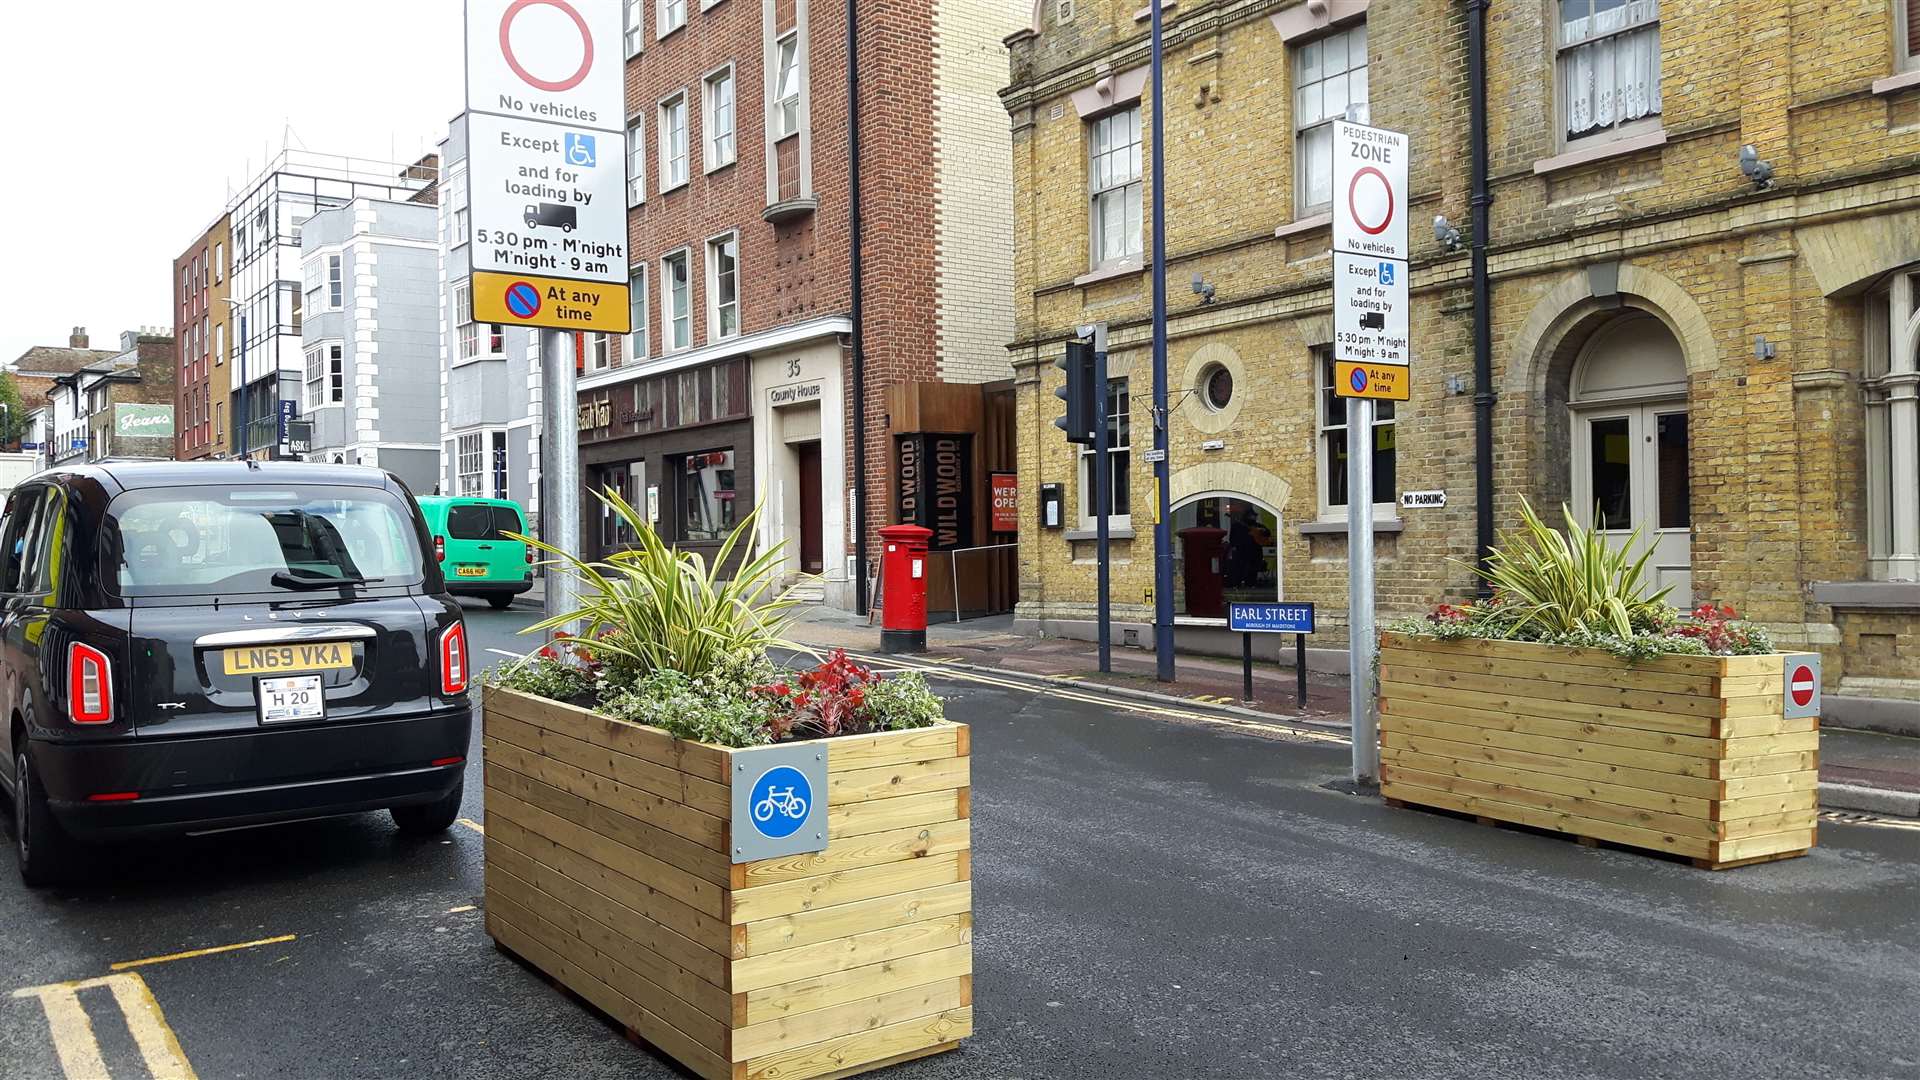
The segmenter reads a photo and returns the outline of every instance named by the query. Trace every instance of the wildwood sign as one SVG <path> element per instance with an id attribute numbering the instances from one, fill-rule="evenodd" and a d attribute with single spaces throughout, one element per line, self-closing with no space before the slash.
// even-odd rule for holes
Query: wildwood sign
<path id="1" fill-rule="evenodd" d="M 899 523 L 920 525 L 933 531 L 929 543 L 930 550 L 944 550 L 967 546 L 972 542 L 973 500 L 971 434 L 908 434 L 896 436 L 896 518 Z"/>

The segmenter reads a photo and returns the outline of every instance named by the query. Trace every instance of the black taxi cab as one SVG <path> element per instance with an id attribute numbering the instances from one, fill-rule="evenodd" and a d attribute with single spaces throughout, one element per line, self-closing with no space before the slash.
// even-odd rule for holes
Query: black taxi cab
<path id="1" fill-rule="evenodd" d="M 5 754 L 0 776 L 12 803 L 20 871 L 31 885 L 59 880 L 84 860 L 89 842 L 156 832 L 200 832 L 383 808 L 403 832 L 441 832 L 456 820 L 471 732 L 470 656 L 458 604 L 448 594 L 417 504 L 400 480 L 371 468 L 294 463 L 104 462 L 41 472 L 11 490 L 0 525 L 0 703 Z"/>

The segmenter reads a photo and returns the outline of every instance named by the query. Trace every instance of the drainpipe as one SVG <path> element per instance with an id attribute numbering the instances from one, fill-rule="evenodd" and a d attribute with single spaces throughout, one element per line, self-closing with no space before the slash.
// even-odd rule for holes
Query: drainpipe
<path id="1" fill-rule="evenodd" d="M 1486 569 L 1494 540 L 1493 477 L 1494 466 L 1493 427 L 1495 396 L 1492 373 L 1491 308 L 1487 247 L 1491 194 L 1488 181 L 1489 157 L 1487 128 L 1486 15 L 1491 0 L 1467 0 L 1468 34 L 1468 72 L 1470 87 L 1471 194 L 1470 198 L 1471 268 L 1473 298 L 1476 526 L 1476 567 Z M 1490 595 L 1490 584 L 1482 577 L 1478 583 L 1481 596 Z"/>
<path id="2" fill-rule="evenodd" d="M 870 610 L 866 573 L 868 562 L 868 494 L 866 480 L 866 419 L 862 284 L 863 280 L 860 135 L 857 0 L 846 0 L 846 28 L 850 229 L 850 305 L 852 346 L 851 379 L 853 389 L 852 422 L 854 441 L 853 458 L 855 499 L 856 612 L 865 615 Z"/>

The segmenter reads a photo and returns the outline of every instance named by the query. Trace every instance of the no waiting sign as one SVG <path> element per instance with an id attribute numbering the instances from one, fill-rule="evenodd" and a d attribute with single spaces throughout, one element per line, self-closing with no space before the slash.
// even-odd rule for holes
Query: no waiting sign
<path id="1" fill-rule="evenodd" d="M 1333 126 L 1333 279 L 1335 386 L 1337 396 L 1407 400 L 1411 394 L 1406 369 L 1410 363 L 1408 205 L 1409 140 L 1404 133 L 1336 120 Z"/>

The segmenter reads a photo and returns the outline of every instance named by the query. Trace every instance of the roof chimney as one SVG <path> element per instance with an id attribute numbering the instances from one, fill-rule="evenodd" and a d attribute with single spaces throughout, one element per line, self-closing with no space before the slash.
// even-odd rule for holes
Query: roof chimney
<path id="1" fill-rule="evenodd" d="M 70 335 L 69 347 L 76 349 L 85 349 L 89 347 L 89 340 L 85 326 L 74 326 Z"/>

